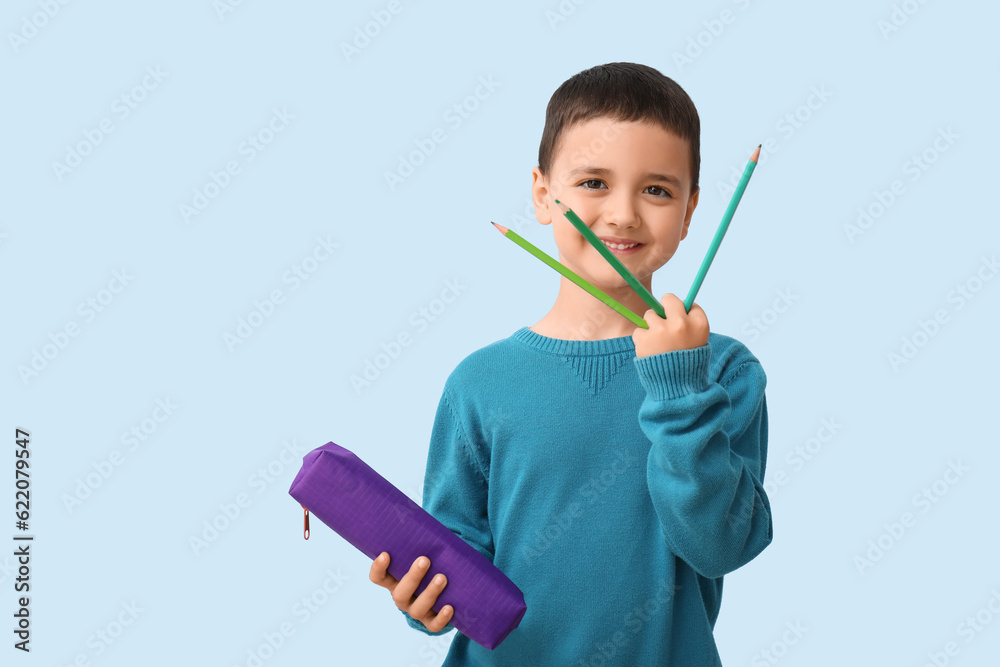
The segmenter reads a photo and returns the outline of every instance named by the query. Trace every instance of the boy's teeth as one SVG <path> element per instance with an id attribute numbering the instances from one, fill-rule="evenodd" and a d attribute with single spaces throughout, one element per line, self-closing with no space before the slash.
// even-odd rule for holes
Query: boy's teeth
<path id="1" fill-rule="evenodd" d="M 606 246 L 617 249 L 625 249 L 633 247 L 640 244 L 635 243 L 628 245 L 620 244 L 616 244 L 604 242 Z"/>

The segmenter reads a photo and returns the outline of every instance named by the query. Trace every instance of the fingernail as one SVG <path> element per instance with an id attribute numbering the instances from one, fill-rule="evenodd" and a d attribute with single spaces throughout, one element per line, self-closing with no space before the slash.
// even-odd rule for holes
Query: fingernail
<path id="1" fill-rule="evenodd" d="M 443 583 L 444 579 L 443 575 L 439 574 L 434 577 L 434 583 L 439 584 Z"/>
<path id="2" fill-rule="evenodd" d="M 428 564 L 427 558 L 421 557 L 418 560 L 418 566 L 421 567 L 426 567 Z"/>

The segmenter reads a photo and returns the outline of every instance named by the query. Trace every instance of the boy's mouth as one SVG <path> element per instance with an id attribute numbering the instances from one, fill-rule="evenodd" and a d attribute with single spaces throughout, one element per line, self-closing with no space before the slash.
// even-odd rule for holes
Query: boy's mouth
<path id="1" fill-rule="evenodd" d="M 644 244 L 624 239 L 607 240 L 601 239 L 604 244 L 614 253 L 617 255 L 628 255 L 638 251 Z"/>

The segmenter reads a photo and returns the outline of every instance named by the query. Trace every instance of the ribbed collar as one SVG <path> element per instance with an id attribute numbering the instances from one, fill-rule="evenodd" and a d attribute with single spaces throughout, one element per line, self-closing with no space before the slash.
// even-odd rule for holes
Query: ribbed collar
<path id="1" fill-rule="evenodd" d="M 591 356 L 615 354 L 629 351 L 634 357 L 635 349 L 634 342 L 631 336 L 626 336 L 595 340 L 573 340 L 552 338 L 536 333 L 526 326 L 515 332 L 512 337 L 538 350 L 564 356 Z"/>

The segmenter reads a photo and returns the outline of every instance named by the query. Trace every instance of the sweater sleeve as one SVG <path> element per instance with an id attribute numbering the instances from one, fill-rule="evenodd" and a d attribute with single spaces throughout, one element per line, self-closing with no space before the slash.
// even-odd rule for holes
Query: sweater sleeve
<path id="1" fill-rule="evenodd" d="M 758 555 L 772 540 L 772 523 L 769 501 L 762 485 L 767 449 L 766 377 L 759 361 L 748 352 L 728 365 L 718 382 L 709 380 L 710 345 L 692 349 L 678 350 L 635 359 L 640 381 L 647 393 L 639 409 L 639 425 L 652 444 L 647 461 L 647 483 L 667 547 L 704 577 L 718 578 L 744 565 Z"/>
<path id="2" fill-rule="evenodd" d="M 477 454 L 479 450 L 466 434 L 467 430 L 460 419 L 453 392 L 447 382 L 437 409 L 432 432 L 423 486 L 423 509 L 493 562 L 494 550 L 492 535 L 488 520 L 486 467 Z M 409 625 L 429 635 L 436 636 L 450 632 L 454 627 L 450 622 L 440 631 L 432 632 L 421 622 L 400 609 Z"/>

